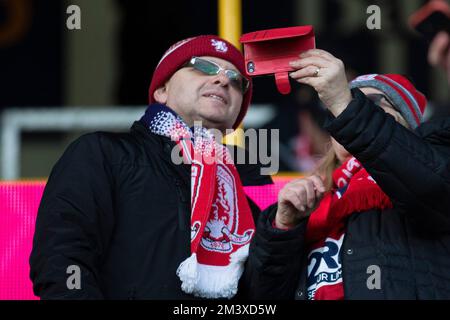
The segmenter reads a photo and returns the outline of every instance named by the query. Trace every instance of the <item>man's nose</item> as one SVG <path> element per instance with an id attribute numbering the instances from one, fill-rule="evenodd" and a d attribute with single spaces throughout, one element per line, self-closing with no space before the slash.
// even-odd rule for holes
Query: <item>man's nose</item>
<path id="1" fill-rule="evenodd" d="M 225 86 L 229 85 L 230 81 L 230 80 L 226 75 L 224 70 L 221 70 L 214 78 L 214 83 L 216 84 L 220 84 L 221 86 Z"/>

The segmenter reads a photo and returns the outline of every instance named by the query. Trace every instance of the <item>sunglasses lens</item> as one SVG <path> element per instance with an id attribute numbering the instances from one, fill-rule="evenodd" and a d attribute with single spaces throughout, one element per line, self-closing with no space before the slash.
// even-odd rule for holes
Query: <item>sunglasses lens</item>
<path id="1" fill-rule="evenodd" d="M 192 66 L 192 67 L 201 72 L 208 75 L 216 75 L 220 72 L 221 68 L 216 64 L 206 60 L 198 58 L 194 58 L 196 59 L 192 61 L 188 65 Z M 245 78 L 239 73 L 234 70 L 225 70 L 225 74 L 230 81 L 233 86 L 240 90 L 244 93 L 246 92 L 249 86 L 249 81 Z"/>
<path id="2" fill-rule="evenodd" d="M 192 66 L 196 69 L 208 75 L 216 75 L 219 71 L 219 67 L 216 65 L 208 61 L 200 59 L 197 58 Z"/>
<path id="3" fill-rule="evenodd" d="M 233 85 L 238 87 L 240 90 L 242 87 L 242 82 L 241 78 L 239 74 L 233 70 L 226 70 L 225 73 L 228 78 Z"/>
<path id="4" fill-rule="evenodd" d="M 232 84 L 244 93 L 247 91 L 248 87 L 248 80 L 242 76 L 242 75 L 237 72 L 233 70 L 226 70 L 226 75 L 230 80 Z"/>

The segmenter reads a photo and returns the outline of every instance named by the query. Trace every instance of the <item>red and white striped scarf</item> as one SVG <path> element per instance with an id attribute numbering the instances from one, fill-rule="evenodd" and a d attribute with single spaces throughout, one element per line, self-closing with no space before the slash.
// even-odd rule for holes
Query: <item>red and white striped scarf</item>
<path id="1" fill-rule="evenodd" d="M 153 133 L 169 137 L 176 142 L 183 155 L 184 160 L 191 164 L 191 255 L 181 263 L 177 270 L 177 274 L 182 282 L 181 287 L 184 292 L 207 298 L 231 298 L 236 294 L 238 283 L 243 271 L 245 261 L 248 256 L 248 248 L 255 231 L 253 217 L 238 173 L 227 148 L 215 141 L 214 136 L 204 127 L 195 127 L 192 131 L 178 115 L 164 105 L 150 105 L 142 119 Z"/>

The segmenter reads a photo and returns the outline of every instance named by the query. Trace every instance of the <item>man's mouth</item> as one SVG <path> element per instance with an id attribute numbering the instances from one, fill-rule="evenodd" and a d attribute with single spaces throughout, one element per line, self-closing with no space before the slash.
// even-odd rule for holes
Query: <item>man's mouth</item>
<path id="1" fill-rule="evenodd" d="M 206 94 L 203 96 L 217 100 L 221 102 L 226 105 L 227 104 L 227 100 L 223 96 L 215 94 Z"/>

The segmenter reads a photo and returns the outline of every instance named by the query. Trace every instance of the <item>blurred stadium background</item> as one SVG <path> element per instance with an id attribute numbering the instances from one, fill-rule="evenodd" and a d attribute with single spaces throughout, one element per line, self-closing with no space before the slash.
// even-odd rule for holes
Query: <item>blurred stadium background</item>
<path id="1" fill-rule="evenodd" d="M 126 130 L 145 108 L 147 101 L 147 90 L 153 70 L 165 50 L 176 41 L 193 35 L 218 33 L 218 4 L 213 0 L 179 1 L 76 0 L 70 1 L 18 0 L 0 0 L 0 221 L 0 299 L 24 299 L 33 298 L 28 277 L 28 258 L 37 207 L 46 179 L 55 163 L 69 143 L 84 132 L 100 130 Z M 431 100 L 427 118 L 449 115 L 447 82 L 444 75 L 430 67 L 426 62 L 427 44 L 407 26 L 408 16 L 424 4 L 426 0 L 242 0 L 242 33 L 263 29 L 311 24 L 315 29 L 317 47 L 327 50 L 344 61 L 350 78 L 363 73 L 399 73 L 409 75 L 419 89 Z M 256 88 L 250 113 L 244 122 L 244 127 L 280 129 L 280 170 L 286 174 L 275 177 L 278 188 L 289 179 L 289 175 L 311 170 L 326 148 L 327 136 L 320 128 L 321 110 L 316 96 L 309 88 L 293 84 L 293 92 L 288 96 L 282 96 L 277 91 L 272 77 L 261 77 L 254 80 Z M 81 8 L 81 30 L 66 29 L 67 7 L 74 4 Z M 367 30 L 367 7 L 374 4 L 381 8 L 381 30 Z M 275 188 L 272 195 L 259 195 L 262 202 L 277 194 Z"/>

